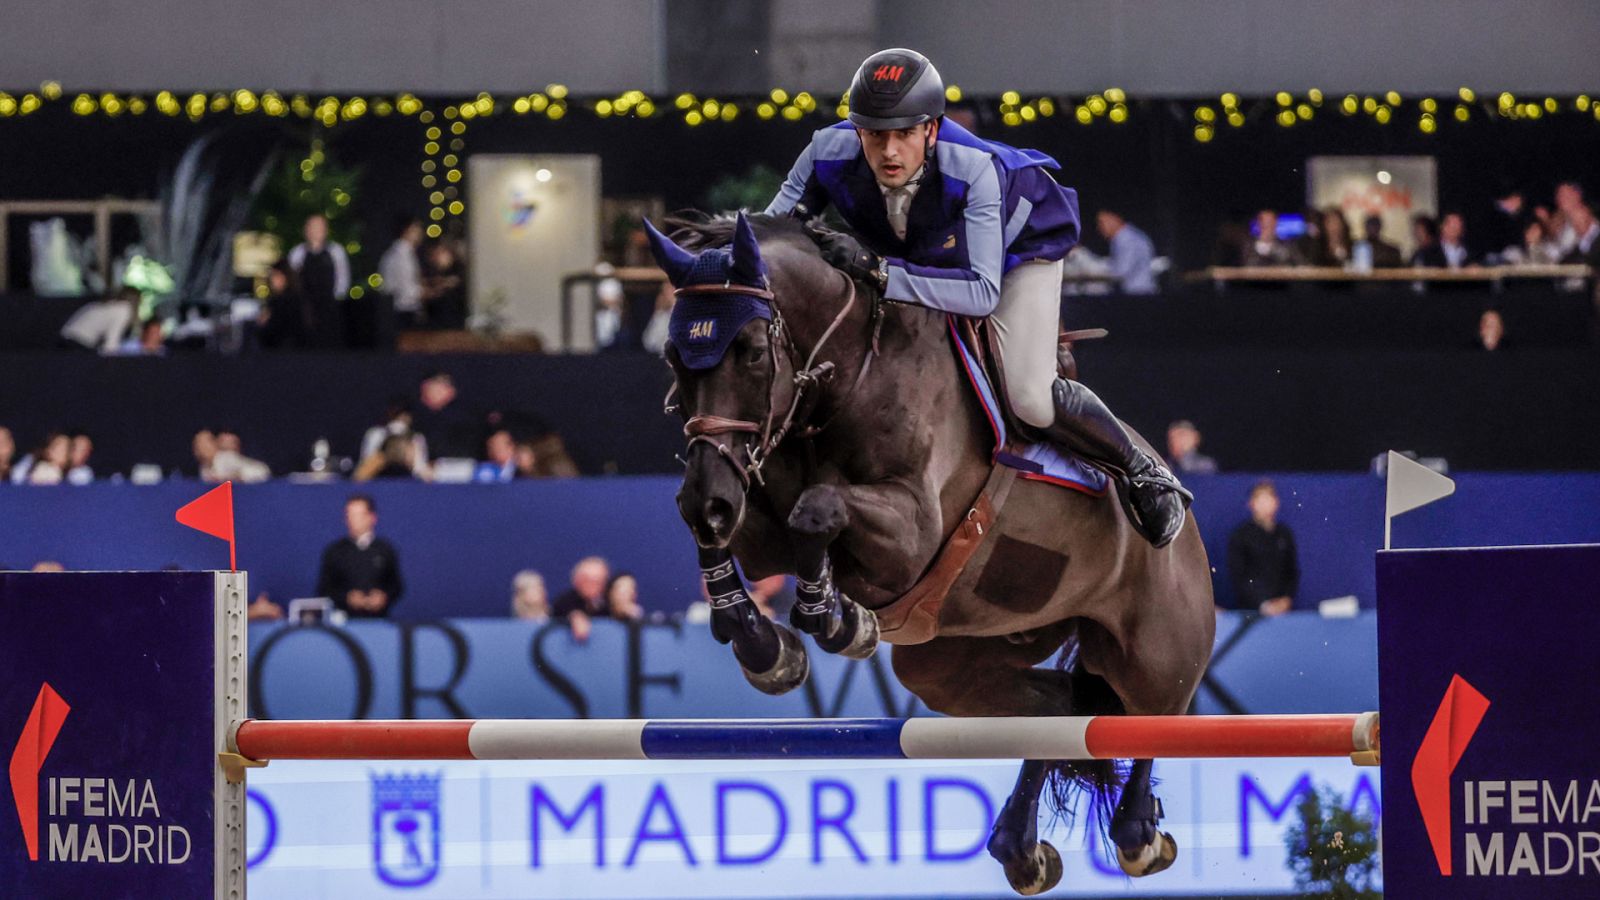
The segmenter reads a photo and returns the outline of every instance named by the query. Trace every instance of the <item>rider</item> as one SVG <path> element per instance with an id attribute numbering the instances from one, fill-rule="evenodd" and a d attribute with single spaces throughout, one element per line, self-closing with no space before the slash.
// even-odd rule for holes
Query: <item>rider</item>
<path id="1" fill-rule="evenodd" d="M 1137 530 L 1159 548 L 1172 541 L 1183 525 L 1188 494 L 1160 461 L 1138 447 L 1102 401 L 1083 384 L 1056 376 L 1056 354 L 1063 259 L 1080 234 L 1076 192 L 1058 185 L 1046 170 L 1060 167 L 1050 156 L 978 138 L 944 116 L 946 97 L 940 74 L 923 55 L 903 48 L 875 52 L 858 68 L 849 91 L 849 121 L 817 131 L 765 212 L 810 218 L 831 203 L 860 238 L 840 233 L 818 237 L 825 258 L 852 277 L 879 285 L 885 298 L 964 316 L 988 317 L 1013 415 L 1054 442 L 1082 454 L 1116 474 L 1121 484 L 1125 509 Z"/>

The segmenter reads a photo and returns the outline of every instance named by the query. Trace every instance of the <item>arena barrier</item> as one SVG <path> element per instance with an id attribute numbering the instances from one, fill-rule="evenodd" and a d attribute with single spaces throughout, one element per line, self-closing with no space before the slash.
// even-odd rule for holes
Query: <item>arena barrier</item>
<path id="1" fill-rule="evenodd" d="M 372 721 L 308 722 L 248 720 L 243 572 L 0 573 L 0 655 L 8 669 L 0 688 L 0 750 L 10 747 L 9 788 L 14 814 L 0 814 L 0 886 L 8 896 L 133 896 L 241 898 L 245 894 L 244 772 L 268 759 L 528 759 L 1087 758 L 1273 756 L 1351 756 L 1356 762 L 1378 762 L 1378 715 L 993 719 Z M 1600 656 L 1589 646 L 1600 631 L 1600 545 L 1379 553 L 1382 708 L 1386 711 L 1382 781 L 1386 895 L 1390 897 L 1593 897 L 1600 886 L 1600 770 L 1593 748 L 1600 740 Z"/>

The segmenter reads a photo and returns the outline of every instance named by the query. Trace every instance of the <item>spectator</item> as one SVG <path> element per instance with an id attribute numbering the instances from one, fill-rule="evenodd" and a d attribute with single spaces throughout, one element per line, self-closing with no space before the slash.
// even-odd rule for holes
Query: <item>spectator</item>
<path id="1" fill-rule="evenodd" d="M 195 460 L 194 477 L 202 481 L 211 482 L 215 480 L 211 476 L 212 464 L 217 452 L 216 437 L 212 430 L 203 428 L 197 431 L 191 440 L 192 454 Z"/>
<path id="2" fill-rule="evenodd" d="M 305 309 L 310 313 L 309 346 L 320 348 L 343 347 L 344 339 L 341 303 L 351 290 L 350 263 L 342 247 L 329 241 L 329 226 L 325 216 L 314 214 L 308 217 L 304 225 L 304 242 L 291 249 L 287 258 L 305 302 Z"/>
<path id="3" fill-rule="evenodd" d="M 1167 432 L 1168 462 L 1183 474 L 1215 474 L 1219 469 L 1214 459 L 1199 452 L 1202 440 L 1202 435 L 1190 420 L 1177 420 L 1169 425 Z"/>
<path id="4" fill-rule="evenodd" d="M 756 606 L 767 618 L 777 621 L 786 621 L 796 599 L 788 577 L 784 575 L 775 575 L 750 582 L 749 591 L 752 600 Z"/>
<path id="5" fill-rule="evenodd" d="M 1552 265 L 1560 263 L 1561 255 L 1559 246 L 1549 238 L 1546 225 L 1540 219 L 1529 217 L 1524 228 L 1520 246 L 1506 247 L 1502 260 L 1509 263 L 1520 263 L 1528 265 Z"/>
<path id="6" fill-rule="evenodd" d="M 1577 237 L 1572 247 L 1563 258 L 1562 262 L 1572 264 L 1586 264 L 1600 269 L 1600 223 L 1591 207 L 1580 204 L 1568 218 L 1568 225 Z"/>
<path id="7" fill-rule="evenodd" d="M 1439 236 L 1439 247 L 1449 269 L 1460 269 L 1471 264 L 1471 258 L 1465 243 L 1465 222 L 1460 213 L 1450 212 L 1445 214 L 1440 223 Z"/>
<path id="8" fill-rule="evenodd" d="M 1576 219 L 1580 218 L 1580 212 L 1585 206 L 1583 189 L 1578 183 L 1569 181 L 1559 184 L 1554 195 L 1556 210 L 1551 219 L 1551 227 L 1552 237 L 1560 248 L 1563 258 L 1568 257 L 1577 246 L 1582 233 L 1579 229 Z"/>
<path id="9" fill-rule="evenodd" d="M 572 629 L 575 638 L 581 642 L 588 639 L 593 618 L 607 616 L 609 612 L 605 590 L 609 580 L 609 566 L 602 557 L 592 556 L 580 561 L 572 571 L 570 589 L 558 596 L 552 604 L 551 617 L 566 620 Z"/>
<path id="10" fill-rule="evenodd" d="M 53 560 L 40 560 L 31 567 L 31 571 L 35 573 L 58 573 L 66 571 L 65 567 L 61 562 Z"/>
<path id="11" fill-rule="evenodd" d="M 647 351 L 658 356 L 663 355 L 668 338 L 668 329 L 671 313 L 676 299 L 674 290 L 670 282 L 664 280 L 657 294 L 653 313 L 641 337 L 642 346 Z"/>
<path id="12" fill-rule="evenodd" d="M 268 295 L 257 320 L 262 346 L 271 349 L 297 349 L 314 345 L 315 312 L 298 285 L 298 275 L 286 260 L 280 260 L 269 269 L 266 276 Z"/>
<path id="13" fill-rule="evenodd" d="M 385 293 L 391 298 L 397 323 L 402 328 L 416 327 L 423 315 L 424 284 L 418 258 L 418 249 L 423 239 L 423 228 L 421 222 L 406 214 L 396 221 L 395 238 L 380 260 L 379 271 Z"/>
<path id="14" fill-rule="evenodd" d="M 8 428 L 0 427 L 0 484 L 8 483 L 12 481 L 16 448 L 14 437 L 12 433 Z"/>
<path id="15" fill-rule="evenodd" d="M 513 454 L 514 478 L 521 479 L 544 477 L 539 471 L 538 465 L 539 461 L 535 445 L 530 441 L 523 440 L 516 443 Z"/>
<path id="16" fill-rule="evenodd" d="M 464 271 L 456 253 L 450 244 L 440 241 L 428 247 L 424 277 L 424 299 L 426 319 L 430 327 L 444 329 L 459 329 L 465 326 L 467 315 L 467 308 Z"/>
<path id="17" fill-rule="evenodd" d="M 1280 501 L 1272 481 L 1262 480 L 1251 489 L 1248 502 L 1251 518 L 1238 526 L 1229 537 L 1228 566 L 1235 593 L 1235 609 L 1255 610 L 1266 616 L 1278 616 L 1290 610 L 1299 585 L 1299 570 L 1295 542 L 1291 530 L 1277 519 Z"/>
<path id="18" fill-rule="evenodd" d="M 365 433 L 362 440 L 360 458 L 365 460 L 382 453 L 385 440 L 393 435 L 408 435 L 413 445 L 412 457 L 414 461 L 413 474 L 419 478 L 425 478 L 427 474 L 428 449 L 426 439 L 420 434 L 413 430 L 413 415 L 410 405 L 403 399 L 397 399 L 389 404 L 385 411 L 381 424 L 370 427 Z"/>
<path id="19" fill-rule="evenodd" d="M 75 485 L 88 484 L 94 480 L 94 474 L 88 463 L 93 451 L 93 440 L 87 433 L 82 431 L 73 431 L 70 435 L 70 444 L 68 468 L 65 477 L 66 482 Z"/>
<path id="20" fill-rule="evenodd" d="M 610 580 L 605 593 L 607 614 L 614 620 L 622 622 L 641 621 L 644 617 L 644 612 L 638 600 L 638 587 L 636 578 L 630 573 L 619 573 Z"/>
<path id="21" fill-rule="evenodd" d="M 1381 216 L 1373 214 L 1366 217 L 1363 223 L 1365 242 L 1371 253 L 1371 264 L 1373 268 L 1397 268 L 1402 266 L 1403 258 L 1399 247 L 1382 239 L 1383 222 Z"/>
<path id="22" fill-rule="evenodd" d="M 1525 208 L 1525 199 L 1521 189 L 1507 183 L 1502 187 L 1494 201 L 1492 212 L 1484 230 L 1488 261 L 1492 264 L 1516 259 L 1514 252 L 1524 247 L 1526 227 L 1536 221 Z"/>
<path id="23" fill-rule="evenodd" d="M 234 481 L 242 483 L 256 483 L 268 480 L 271 476 L 270 470 L 263 462 L 245 456 L 242 450 L 242 440 L 236 432 L 223 428 L 215 433 L 215 451 L 211 459 L 209 477 L 202 471 L 202 480 L 213 482 Z"/>
<path id="24" fill-rule="evenodd" d="M 536 623 L 544 623 L 549 621 L 551 614 L 546 585 L 542 575 L 533 570 L 521 570 L 514 576 L 513 585 L 512 611 L 515 618 Z"/>
<path id="25" fill-rule="evenodd" d="M 569 454 L 560 435 L 554 432 L 548 432 L 534 440 L 531 445 L 534 455 L 535 477 L 548 478 L 565 478 L 576 477 L 580 474 L 576 464 Z"/>
<path id="26" fill-rule="evenodd" d="M 1257 213 L 1254 224 L 1256 233 L 1253 241 L 1247 245 L 1244 252 L 1243 265 L 1247 267 L 1268 267 L 1296 265 L 1299 261 L 1292 248 L 1280 240 L 1277 232 L 1278 216 L 1273 210 L 1263 209 Z"/>
<path id="27" fill-rule="evenodd" d="M 1412 253 L 1410 265 L 1415 268 L 1448 268 L 1448 262 L 1439 244 L 1439 226 L 1435 219 L 1425 214 L 1418 214 L 1412 219 L 1413 235 L 1416 249 Z"/>
<path id="28" fill-rule="evenodd" d="M 12 472 L 12 483 L 38 485 L 53 485 L 62 483 L 70 466 L 71 438 L 65 433 L 57 431 L 49 433 L 36 449 L 19 460 Z"/>
<path id="29" fill-rule="evenodd" d="M 263 591 L 247 606 L 247 621 L 253 622 L 282 620 L 285 616 L 284 608 L 271 600 L 269 594 Z"/>
<path id="30" fill-rule="evenodd" d="M 485 458 L 475 470 L 473 480 L 477 482 L 508 482 L 517 476 L 517 467 L 515 457 L 516 445 L 509 431 L 502 428 L 493 432 L 485 442 Z"/>
<path id="31" fill-rule="evenodd" d="M 472 414 L 457 398 L 457 390 L 451 375 L 442 371 L 435 371 L 427 375 L 421 383 L 419 391 L 420 406 L 414 414 L 415 430 L 424 436 L 431 459 L 452 458 L 475 459 L 483 442 L 484 417 Z"/>
<path id="32" fill-rule="evenodd" d="M 1505 327 L 1502 314 L 1493 308 L 1484 310 L 1480 317 L 1478 325 L 1478 347 L 1485 351 L 1492 352 L 1505 348 Z"/>
<path id="33" fill-rule="evenodd" d="M 1330 206 L 1319 213 L 1311 212 L 1320 218 L 1321 226 L 1310 257 L 1311 265 L 1327 267 L 1345 267 L 1351 262 L 1353 245 L 1349 225 L 1343 213 L 1338 207 Z"/>
<path id="34" fill-rule="evenodd" d="M 403 594 L 403 582 L 397 553 L 389 542 L 374 533 L 379 517 L 372 497 L 357 494 L 350 497 L 345 503 L 344 514 L 347 536 L 328 545 L 323 554 L 317 584 L 317 594 L 331 599 L 335 606 L 353 618 L 386 618 Z"/>
<path id="35" fill-rule="evenodd" d="M 365 457 L 352 475 L 352 480 L 362 482 L 378 479 L 417 479 L 416 445 L 412 435 L 406 432 L 387 434 L 376 453 Z"/>
<path id="36" fill-rule="evenodd" d="M 594 315 L 594 336 L 596 350 L 619 350 L 636 349 L 639 345 L 638 337 L 629 325 L 625 291 L 620 280 L 614 277 L 601 278 L 596 287 L 596 296 L 599 306 Z"/>
<path id="37" fill-rule="evenodd" d="M 1314 207 L 1308 206 L 1301 211 L 1302 233 L 1288 244 L 1297 262 L 1306 265 L 1316 265 L 1323 239 L 1323 225 L 1321 215 Z"/>
<path id="38" fill-rule="evenodd" d="M 142 299 L 139 290 L 124 286 L 115 296 L 87 303 L 74 312 L 60 330 L 59 347 L 99 352 L 109 354 L 117 352 L 125 339 L 139 322 L 138 310 Z"/>
<path id="39" fill-rule="evenodd" d="M 1096 217 L 1097 230 L 1108 243 L 1108 257 L 1109 273 L 1119 279 L 1121 291 L 1126 294 L 1154 294 L 1157 290 L 1153 264 L 1155 253 L 1153 243 L 1147 234 L 1127 221 L 1117 211 L 1101 210 Z"/>

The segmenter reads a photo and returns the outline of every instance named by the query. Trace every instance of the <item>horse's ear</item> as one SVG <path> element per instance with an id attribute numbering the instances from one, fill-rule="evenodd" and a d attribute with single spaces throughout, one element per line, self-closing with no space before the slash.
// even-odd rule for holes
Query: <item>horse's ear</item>
<path id="1" fill-rule="evenodd" d="M 691 270 L 697 259 L 696 255 L 680 247 L 670 238 L 658 231 L 646 217 L 643 222 L 650 244 L 652 253 L 657 263 L 674 285 L 678 286 Z"/>
<path id="2" fill-rule="evenodd" d="M 755 285 L 762 283 L 763 279 L 759 245 L 752 227 L 744 213 L 740 211 L 736 218 L 731 258 L 732 275 L 742 284 Z"/>

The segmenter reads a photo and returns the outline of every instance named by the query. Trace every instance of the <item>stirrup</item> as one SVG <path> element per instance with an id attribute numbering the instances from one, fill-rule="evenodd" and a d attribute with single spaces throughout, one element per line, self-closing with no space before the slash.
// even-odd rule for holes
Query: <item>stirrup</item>
<path id="1" fill-rule="evenodd" d="M 1162 488 L 1179 494 L 1186 504 L 1192 503 L 1193 494 L 1179 482 L 1175 475 L 1166 467 L 1158 463 L 1153 463 L 1153 471 L 1139 475 L 1126 475 L 1122 478 L 1129 486 L 1153 486 Z"/>

